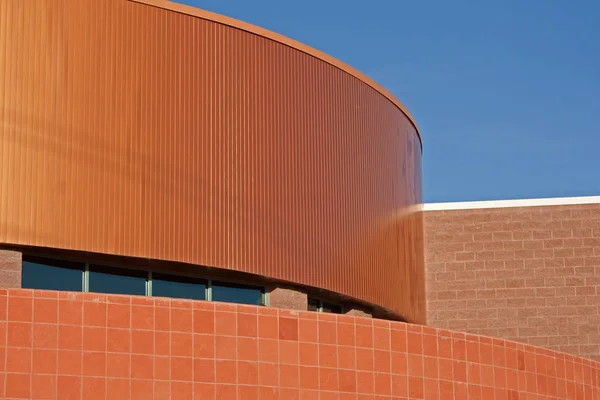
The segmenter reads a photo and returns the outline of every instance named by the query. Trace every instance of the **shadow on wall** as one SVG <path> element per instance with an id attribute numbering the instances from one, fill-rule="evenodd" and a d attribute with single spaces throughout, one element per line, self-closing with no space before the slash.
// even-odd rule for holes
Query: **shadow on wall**
<path id="1" fill-rule="evenodd" d="M 420 205 L 414 205 L 399 210 L 394 214 L 377 222 L 353 248 L 352 257 L 355 261 L 352 265 L 356 268 L 363 268 L 370 265 L 382 254 L 389 254 L 390 258 L 387 263 L 396 267 L 387 271 L 385 276 L 371 275 L 362 279 L 368 279 L 368 287 L 379 287 L 383 292 L 392 293 L 401 299 L 402 304 L 408 305 L 401 310 L 392 310 L 399 313 L 410 322 L 424 324 L 426 323 L 426 307 L 424 261 L 422 256 L 424 247 L 423 232 L 423 213 Z"/>

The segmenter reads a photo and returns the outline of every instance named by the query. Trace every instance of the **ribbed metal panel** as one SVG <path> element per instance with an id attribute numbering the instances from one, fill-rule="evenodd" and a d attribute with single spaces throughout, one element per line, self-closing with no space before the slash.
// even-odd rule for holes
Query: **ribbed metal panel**
<path id="1" fill-rule="evenodd" d="M 364 81 L 330 63 L 272 39 L 217 22 L 160 7 L 123 0 L 0 0 L 0 242 L 187 262 L 249 272 L 335 291 L 387 307 L 414 321 L 424 319 L 422 216 L 411 207 L 421 203 L 420 142 L 412 122 L 393 102 Z"/>

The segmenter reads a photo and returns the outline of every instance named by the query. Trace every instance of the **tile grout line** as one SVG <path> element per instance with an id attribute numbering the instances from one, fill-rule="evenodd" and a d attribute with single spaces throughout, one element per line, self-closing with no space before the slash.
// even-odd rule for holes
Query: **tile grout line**
<path id="1" fill-rule="evenodd" d="M 354 360 L 355 380 L 355 392 L 358 396 L 358 375 L 357 354 L 357 339 L 356 322 L 356 318 L 354 318 L 353 324 L 354 340 L 354 344 L 353 348 L 354 352 Z"/>
<path id="2" fill-rule="evenodd" d="M 393 358 L 392 343 L 392 328 L 391 324 L 388 323 L 388 327 L 389 355 L 390 355 L 389 360 L 389 369 L 390 383 L 389 387 L 390 391 L 390 396 L 392 397 L 394 396 L 393 389 L 393 366 L 392 362 Z"/>
<path id="3" fill-rule="evenodd" d="M 372 390 L 374 394 L 376 390 L 376 381 L 375 360 L 375 325 L 371 319 L 370 323 L 371 329 L 371 334 L 372 340 L 370 352 L 371 352 L 372 366 Z"/>
<path id="4" fill-rule="evenodd" d="M 5 310 L 6 314 L 5 321 L 6 328 L 5 329 L 5 336 L 3 339 L 5 349 L 4 362 L 3 361 L 4 367 L 4 386 L 3 390 L 4 398 L 6 398 L 7 384 L 7 364 L 8 356 L 7 358 L 8 348 L 8 333 L 9 311 L 9 301 L 10 297 L 9 295 L 9 291 L 7 291 L 6 296 L 6 303 Z"/>
<path id="5" fill-rule="evenodd" d="M 84 307 L 85 303 L 84 302 L 84 296 L 82 293 L 81 302 L 81 328 L 80 346 L 81 358 L 80 375 L 81 379 L 80 388 L 80 396 L 81 400 L 85 400 L 83 398 L 83 388 L 84 374 L 83 370 L 84 362 L 84 354 L 83 337 L 84 317 L 85 319 Z"/>
<path id="6" fill-rule="evenodd" d="M 316 365 L 317 371 L 317 379 L 318 397 L 320 400 L 321 396 L 321 385 L 320 376 L 321 374 L 320 369 L 321 371 L 320 364 L 320 347 L 321 343 L 320 338 L 320 334 L 321 318 L 320 320 L 318 313 L 317 316 L 317 367 Z"/>
<path id="7" fill-rule="evenodd" d="M 153 397 L 156 390 L 156 384 L 155 386 L 156 378 L 156 357 L 157 359 L 156 350 L 156 299 L 151 296 L 152 306 L 152 325 L 153 329 L 152 333 L 153 341 L 153 376 L 152 383 L 153 393 Z"/>
<path id="8" fill-rule="evenodd" d="M 423 357 L 423 377 L 425 378 L 425 345 L 425 331 L 424 333 L 422 326 L 421 329 L 421 342 Z M 437 388 L 438 396 L 440 396 L 440 386 L 439 381 L 440 381 L 439 377 L 439 373 L 437 375 L 435 386 L 436 384 Z M 437 348 L 438 344 L 436 339 L 436 361 L 439 366 L 439 361 Z M 466 340 L 465 342 L 465 355 L 466 353 Z M 465 369 L 466 367 L 466 361 L 465 363 Z M 423 396 L 426 396 L 425 392 Z M 425 386 L 424 388 L 424 393 L 425 391 Z M 438 366 L 438 370 L 439 372 L 439 367 Z"/>
<path id="9" fill-rule="evenodd" d="M 133 388 L 132 389 L 133 382 L 133 378 L 132 373 L 133 365 L 132 367 L 133 359 L 132 335 L 133 305 L 133 296 L 129 296 L 129 301 L 128 305 L 129 311 L 129 324 L 128 328 L 129 334 L 129 377 L 129 397 L 132 398 L 132 394 Z"/>
<path id="10" fill-rule="evenodd" d="M 32 396 L 31 391 L 33 387 L 33 360 L 34 360 L 33 356 L 34 352 L 33 345 L 34 318 L 35 318 L 34 309 L 34 303 L 35 299 L 33 295 L 33 291 L 32 290 L 31 311 L 31 345 L 30 368 L 30 396 Z M 6 325 L 6 334 L 8 337 L 8 322 Z M 5 354 L 7 350 L 7 347 L 5 347 Z M 4 374 L 5 374 L 6 377 L 6 371 Z M 6 382 L 5 385 L 6 387 Z"/>
<path id="11" fill-rule="evenodd" d="M 172 353 L 172 338 L 173 340 L 172 333 L 172 303 L 170 298 L 165 300 L 169 303 L 167 308 L 168 312 L 168 328 L 169 350 L 169 376 L 168 380 L 169 390 L 169 397 L 171 397 L 172 381 L 172 364 L 171 362 L 173 354 Z"/>
<path id="12" fill-rule="evenodd" d="M 108 356 L 107 358 L 108 350 L 108 317 L 109 303 L 109 299 L 108 295 L 104 295 L 104 301 L 106 306 L 104 326 L 104 342 L 105 364 L 105 377 L 106 375 L 105 384 L 105 400 L 107 400 L 108 394 L 108 384 L 109 380 L 108 373 Z"/>
<path id="13" fill-rule="evenodd" d="M 298 359 L 296 370 L 297 370 L 298 382 L 297 386 L 298 390 L 298 394 L 300 395 L 300 366 L 301 362 L 300 353 L 301 355 L 300 348 L 301 339 L 300 334 L 300 322 L 301 320 L 299 315 L 298 322 L 298 342 L 297 361 Z"/>
<path id="14" fill-rule="evenodd" d="M 238 392 L 239 390 L 239 372 L 238 349 L 238 342 L 239 334 L 238 327 L 239 329 L 238 322 L 238 315 L 239 311 L 237 305 L 234 305 L 235 309 L 235 331 L 236 335 L 235 338 L 235 361 L 236 373 L 235 377 L 236 387 L 235 389 L 236 391 L 235 395 L 237 400 L 239 396 Z"/>
<path id="15" fill-rule="evenodd" d="M 407 326 L 405 326 L 405 332 L 406 332 L 404 340 L 405 342 L 405 351 L 406 355 L 405 359 L 406 377 L 407 375 L 406 388 L 406 392 L 410 397 L 410 372 L 408 367 L 409 361 L 409 355 L 408 336 L 409 331 Z"/>
<path id="16" fill-rule="evenodd" d="M 335 365 L 337 382 L 338 393 L 341 393 L 340 380 L 340 375 L 339 354 L 339 346 L 340 348 L 339 341 L 338 328 L 340 323 L 338 318 L 336 315 L 335 329 L 336 345 L 335 343 L 336 359 L 336 367 Z"/>
<path id="17" fill-rule="evenodd" d="M 216 356 L 217 352 L 217 339 L 216 341 L 217 335 L 217 315 L 215 305 L 211 303 L 213 316 L 213 396 L 214 400 L 217 400 L 217 360 Z"/>
<path id="18" fill-rule="evenodd" d="M 192 400 L 196 399 L 195 398 L 195 377 L 196 373 L 195 368 L 195 328 L 194 309 L 194 305 L 195 304 L 191 303 L 191 325 L 190 329 L 192 341 L 191 355 L 192 367 L 191 365 L 192 371 L 192 380 L 191 384 L 192 390 Z"/>
<path id="19" fill-rule="evenodd" d="M 55 392 L 56 397 L 58 400 L 58 389 L 59 367 L 59 355 L 60 353 L 58 348 L 59 348 L 58 344 L 59 324 L 60 302 L 60 293 L 58 293 L 56 298 L 57 303 L 56 308 L 57 306 L 56 323 L 56 342 L 55 346 L 56 352 L 56 376 L 55 385 L 56 383 Z"/>

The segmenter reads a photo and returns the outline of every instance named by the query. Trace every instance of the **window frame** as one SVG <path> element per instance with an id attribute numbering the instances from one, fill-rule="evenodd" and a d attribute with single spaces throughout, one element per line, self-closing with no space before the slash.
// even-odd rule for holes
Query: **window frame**
<path id="1" fill-rule="evenodd" d="M 323 299 L 313 297 L 309 297 L 307 300 L 307 311 L 312 312 L 326 313 L 333 314 L 344 314 L 344 307 L 340 304 L 335 303 L 323 300 Z M 318 307 L 317 307 L 316 311 L 312 311 L 308 310 L 308 304 L 310 300 L 315 301 L 318 303 Z M 329 311 L 324 311 L 324 304 L 335 307 L 339 307 L 339 313 L 337 313 Z"/>
<path id="2" fill-rule="evenodd" d="M 197 301 L 208 301 L 209 293 L 209 284 L 210 280 L 205 278 L 196 277 L 192 277 L 185 275 L 165 273 L 165 272 L 148 271 L 146 297 L 161 297 L 175 299 Z M 155 296 L 153 292 L 153 282 L 156 277 L 156 280 L 177 282 L 180 283 L 191 283 L 195 280 L 200 286 L 200 284 L 204 285 L 204 299 L 193 299 L 177 297 L 173 297 Z M 179 280 L 176 278 L 180 278 Z"/>
<path id="3" fill-rule="evenodd" d="M 213 285 L 219 286 L 220 285 L 225 287 L 226 286 L 242 288 L 253 289 L 259 290 L 261 294 L 260 297 L 260 303 L 255 306 L 268 306 L 268 292 L 264 286 L 257 286 L 250 284 L 226 280 L 218 280 L 209 279 L 209 286 L 207 286 L 207 290 L 210 294 L 210 301 L 214 301 L 212 292 L 213 290 Z M 250 305 L 245 303 L 232 303 L 230 304 L 235 304 Z"/>
<path id="4" fill-rule="evenodd" d="M 322 312 L 322 308 L 321 307 L 322 303 L 320 299 L 316 298 L 310 298 L 310 296 L 307 300 L 307 311 L 314 312 Z M 312 303 L 316 303 L 316 305 L 315 310 L 310 310 L 309 308 L 311 304 Z"/>
<path id="5" fill-rule="evenodd" d="M 48 267 L 76 271 L 81 274 L 81 291 L 73 291 L 76 293 L 81 293 L 85 292 L 85 281 L 84 272 L 87 267 L 87 263 L 75 260 L 34 255 L 26 254 L 22 254 L 21 260 L 21 264 L 25 262 Z M 25 289 L 38 290 L 54 290 L 52 289 L 23 288 Z M 21 286 L 23 281 L 23 269 L 21 265 Z M 64 290 L 55 290 L 59 292 Z"/>
<path id="6" fill-rule="evenodd" d="M 28 261 L 44 265 L 53 266 L 52 261 L 57 264 L 64 263 L 68 263 L 79 264 L 82 268 L 71 268 L 81 272 L 82 276 L 82 289 L 81 293 L 97 293 L 95 292 L 90 292 L 90 273 L 96 269 L 100 272 L 104 272 L 101 269 L 114 270 L 118 276 L 118 271 L 122 271 L 124 275 L 145 275 L 145 291 L 144 295 L 131 295 L 135 296 L 154 297 L 152 293 L 152 287 L 153 273 L 160 276 L 171 277 L 176 283 L 178 276 L 182 281 L 191 280 L 196 280 L 205 282 L 205 300 L 186 299 L 192 301 L 213 301 L 212 290 L 213 282 L 221 284 L 260 290 L 261 294 L 261 303 L 256 306 L 268 306 L 269 302 L 269 295 L 266 286 L 249 284 L 240 280 L 214 279 L 203 274 L 193 276 L 153 269 L 129 268 L 113 263 L 79 261 L 73 258 L 67 257 L 60 257 L 30 254 L 24 253 L 23 258 L 27 258 L 35 260 L 46 261 L 47 265 L 42 262 Z M 183 298 L 168 297 L 174 299 L 187 300 Z M 98 292 L 98 293 L 111 294 L 111 293 Z M 233 304 L 245 304 L 243 303 L 230 303 Z"/>
<path id="7" fill-rule="evenodd" d="M 108 275 L 117 276 L 123 276 L 139 278 L 144 278 L 144 292 L 143 296 L 148 297 L 148 277 L 149 271 L 140 269 L 124 268 L 111 265 L 96 263 L 86 263 L 86 267 L 84 271 L 85 275 L 85 292 L 121 295 L 142 296 L 141 294 L 122 293 L 102 292 L 98 292 L 90 291 L 90 273 L 95 272 Z"/>

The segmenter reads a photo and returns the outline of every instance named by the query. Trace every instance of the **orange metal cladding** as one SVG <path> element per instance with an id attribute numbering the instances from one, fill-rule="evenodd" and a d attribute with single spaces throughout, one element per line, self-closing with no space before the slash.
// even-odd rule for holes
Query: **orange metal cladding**
<path id="1" fill-rule="evenodd" d="M 424 321 L 422 214 L 413 207 L 421 203 L 421 146 L 416 128 L 397 100 L 352 69 L 316 51 L 249 25 L 188 7 L 152 0 L 137 2 L 124 0 L 0 0 L 0 243 L 59 248 L 176 261 L 243 271 L 334 291 L 387 308 L 412 321 Z"/>

